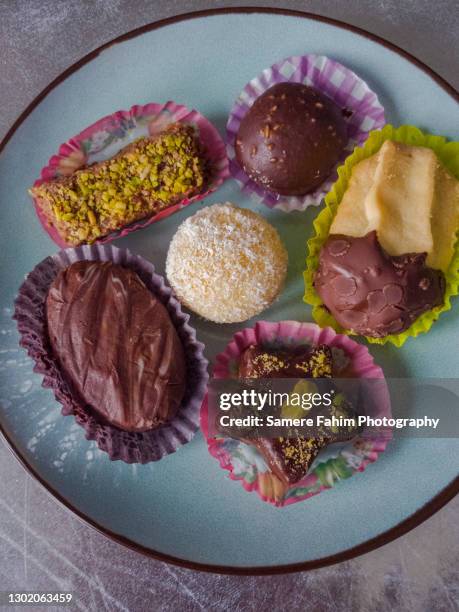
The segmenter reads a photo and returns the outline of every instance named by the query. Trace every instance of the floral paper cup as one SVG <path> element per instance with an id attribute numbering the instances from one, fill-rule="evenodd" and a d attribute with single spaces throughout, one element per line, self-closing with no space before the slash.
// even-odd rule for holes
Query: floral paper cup
<path id="1" fill-rule="evenodd" d="M 346 147 L 347 155 L 357 145 L 362 144 L 366 139 L 370 130 L 379 129 L 385 124 L 384 110 L 376 95 L 362 79 L 352 71 L 338 62 L 327 57 L 313 54 L 299 56 L 292 56 L 274 64 L 252 80 L 246 85 L 237 99 L 230 113 L 227 124 L 227 150 L 231 175 L 235 178 L 243 191 L 249 193 L 256 202 L 285 211 L 303 210 L 312 205 L 319 205 L 336 178 L 336 168 L 325 182 L 313 192 L 302 196 L 283 196 L 265 190 L 248 177 L 236 160 L 234 144 L 242 120 L 256 99 L 272 86 L 282 82 L 301 83 L 313 87 L 326 95 L 345 111 L 344 118 L 348 127 L 348 142 Z"/>
<path id="2" fill-rule="evenodd" d="M 152 103 L 142 106 L 136 105 L 127 111 L 118 111 L 99 120 L 60 146 L 57 154 L 53 155 L 41 172 L 40 178 L 34 183 L 34 187 L 48 181 L 67 176 L 84 166 L 90 165 L 110 158 L 138 138 L 144 136 L 155 136 L 165 129 L 169 124 L 178 122 L 194 126 L 205 156 L 208 162 L 210 171 L 210 179 L 205 191 L 171 206 L 154 215 L 138 221 L 96 241 L 100 243 L 106 243 L 137 230 L 145 227 L 168 216 L 192 202 L 202 200 L 217 189 L 229 175 L 228 162 L 224 143 L 215 127 L 201 113 L 170 101 L 165 104 Z M 68 246 L 59 235 L 55 228 L 49 223 L 37 202 L 34 200 L 36 213 L 43 227 L 55 243 L 64 249 Z"/>
<path id="3" fill-rule="evenodd" d="M 221 467 L 229 472 L 229 478 L 240 482 L 247 491 L 255 491 L 262 500 L 280 507 L 304 500 L 332 486 L 339 480 L 348 478 L 358 472 L 362 472 L 371 463 L 377 460 L 379 453 L 384 451 L 390 438 L 387 431 L 381 436 L 359 436 L 348 442 L 332 445 L 323 450 L 315 460 L 306 476 L 296 484 L 287 486 L 270 472 L 261 454 L 253 446 L 229 437 L 210 437 L 208 426 L 208 396 L 205 397 L 201 410 L 201 428 L 206 438 L 210 454 L 219 461 Z M 237 378 L 240 357 L 246 348 L 254 344 L 273 349 L 325 344 L 332 348 L 334 376 L 350 378 L 384 379 L 383 371 L 374 362 L 367 348 L 358 344 L 346 336 L 337 334 L 330 328 L 321 329 L 316 324 L 284 321 L 279 323 L 267 322 L 257 322 L 255 327 L 242 330 L 235 335 L 224 351 L 217 356 L 213 374 L 214 378 Z M 371 416 L 378 418 L 391 416 L 389 394 L 385 382 L 378 386 L 378 393 Z"/>
<path id="4" fill-rule="evenodd" d="M 197 341 L 195 330 L 188 324 L 189 316 L 183 313 L 177 300 L 173 297 L 171 289 L 165 285 L 163 278 L 155 273 L 152 264 L 126 250 L 110 246 L 95 245 L 67 249 L 45 259 L 27 276 L 16 299 L 14 317 L 17 322 L 21 345 L 35 362 L 34 371 L 43 375 L 42 385 L 53 390 L 56 398 L 62 405 L 62 415 L 74 415 L 77 423 L 84 428 L 87 439 L 96 441 L 99 448 L 107 453 L 111 460 L 120 460 L 130 463 L 145 463 L 158 460 L 173 452 L 192 439 L 199 425 L 199 411 L 205 392 L 208 378 L 207 369 L 208 362 L 203 355 L 204 345 Z M 136 272 L 149 290 L 160 300 L 167 310 L 184 348 L 187 371 L 187 385 L 184 398 L 176 416 L 169 422 L 156 429 L 140 433 L 123 431 L 109 424 L 100 422 L 93 414 L 86 410 L 84 403 L 75 398 L 67 381 L 51 351 L 47 335 L 45 307 L 48 290 L 59 271 L 80 260 L 110 261 L 131 269 Z"/>

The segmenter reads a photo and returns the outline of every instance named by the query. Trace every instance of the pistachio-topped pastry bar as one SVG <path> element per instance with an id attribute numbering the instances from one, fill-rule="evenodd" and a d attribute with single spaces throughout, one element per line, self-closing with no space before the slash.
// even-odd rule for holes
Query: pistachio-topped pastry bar
<path id="1" fill-rule="evenodd" d="M 194 129 L 191 125 L 174 123 L 158 136 L 150 138 L 142 137 L 123 149 L 113 158 L 78 170 L 72 175 L 41 184 L 29 190 L 49 222 L 54 226 L 63 240 L 70 245 L 89 243 L 136 221 L 153 215 L 174 204 L 200 193 L 206 185 L 207 165 Z"/>

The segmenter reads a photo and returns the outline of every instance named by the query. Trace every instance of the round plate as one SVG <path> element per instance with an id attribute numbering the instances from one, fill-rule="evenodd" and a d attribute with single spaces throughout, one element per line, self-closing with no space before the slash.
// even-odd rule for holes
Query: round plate
<path id="1" fill-rule="evenodd" d="M 22 116 L 8 136 L 0 161 L 0 234 L 2 248 L 0 382 L 0 419 L 2 432 L 21 461 L 58 499 L 99 530 L 130 546 L 163 559 L 201 569 L 246 573 L 306 569 L 339 561 L 375 547 L 410 529 L 435 511 L 458 491 L 459 441 L 454 439 L 401 439 L 392 443 L 378 461 L 364 472 L 308 500 L 282 509 L 272 507 L 230 480 L 211 456 L 200 433 L 177 453 L 155 464 L 136 466 L 111 461 L 89 441 L 71 417 L 62 417 L 51 392 L 42 388 L 29 360 L 17 344 L 18 337 L 12 317 L 12 301 L 25 274 L 56 248 L 40 226 L 26 191 L 60 143 L 90 124 L 117 109 L 152 101 L 163 102 L 171 99 L 199 110 L 224 132 L 228 112 L 244 84 L 263 69 L 283 57 L 313 52 L 333 57 L 361 75 L 378 95 L 392 124 L 409 123 L 459 140 L 459 110 L 453 89 L 412 58 L 383 42 L 342 24 L 298 13 L 257 9 L 215 11 L 185 16 L 145 27 L 91 54 L 48 88 Z M 254 205 L 231 179 L 204 203 L 229 200 L 256 209 L 277 227 L 289 250 L 290 264 L 286 289 L 278 302 L 261 316 L 268 320 L 311 320 L 310 311 L 302 302 L 306 244 L 317 209 L 289 214 Z M 425 336 L 409 342 L 401 349 L 371 346 L 370 351 L 388 376 L 458 377 L 459 360 L 454 350 L 445 358 L 445 347 L 459 345 L 458 311 L 453 306 Z M 168 244 L 179 223 L 203 204 L 195 204 L 156 224 L 116 241 L 153 262 L 162 274 Z M 241 326 L 209 324 L 195 317 L 191 318 L 199 337 L 207 346 L 207 358 L 212 359 Z"/>

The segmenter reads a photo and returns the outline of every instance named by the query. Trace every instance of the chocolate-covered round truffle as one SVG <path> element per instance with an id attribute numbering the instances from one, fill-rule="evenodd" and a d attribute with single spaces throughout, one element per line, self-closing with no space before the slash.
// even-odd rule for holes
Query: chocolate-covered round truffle
<path id="1" fill-rule="evenodd" d="M 403 332 L 423 313 L 443 304 L 445 289 L 445 278 L 442 272 L 426 266 L 426 253 L 411 253 L 395 256 L 387 254 L 379 243 L 376 232 L 374 231 L 362 237 L 352 237 L 341 235 L 330 235 L 320 252 L 319 265 L 314 281 L 314 287 L 328 309 L 336 320 L 343 328 L 365 336 L 379 338 Z"/>
<path id="2" fill-rule="evenodd" d="M 316 90 L 303 84 L 287 82 L 278 84 L 270 88 L 256 100 L 242 120 L 237 135 L 235 145 L 236 158 L 248 176 L 256 183 L 269 191 L 288 196 L 303 195 L 320 186 L 329 175 L 340 158 L 347 142 L 347 128 L 343 118 L 342 110 L 330 99 Z"/>

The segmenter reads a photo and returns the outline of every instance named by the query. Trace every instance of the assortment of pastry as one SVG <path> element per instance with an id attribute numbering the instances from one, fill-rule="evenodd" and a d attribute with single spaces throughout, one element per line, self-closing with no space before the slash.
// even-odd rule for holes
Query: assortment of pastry
<path id="1" fill-rule="evenodd" d="M 378 151 L 355 164 L 319 253 L 311 287 L 343 331 L 378 339 L 406 332 L 424 313 L 443 307 L 459 224 L 459 183 L 431 148 L 385 139 Z M 149 432 L 168 424 L 177 413 L 189 389 L 186 349 L 164 303 L 148 288 L 134 270 L 111 261 L 78 261 L 59 272 L 49 286 L 44 312 L 50 352 L 67 380 L 72 393 L 100 423 L 131 433 Z M 71 175 L 42 181 L 30 191 L 42 214 L 67 244 L 75 246 L 97 242 L 115 232 L 205 191 L 213 171 L 194 127 L 185 123 L 173 123 L 159 133 L 137 139 L 109 159 L 76 169 Z M 178 301 L 198 316 L 219 324 L 244 322 L 272 306 L 284 288 L 288 264 L 288 253 L 276 229 L 260 214 L 227 202 L 201 208 L 179 225 L 168 247 L 165 275 Z M 327 180 L 344 154 L 349 139 L 345 111 L 321 91 L 302 83 L 286 82 L 269 87 L 256 100 L 241 121 L 234 143 L 236 160 L 247 176 L 264 189 L 283 196 L 300 196 L 312 192 Z M 301 349 L 270 349 L 253 343 L 240 357 L 237 374 L 241 378 L 327 378 L 333 376 L 333 355 L 326 343 Z M 333 440 L 326 435 L 310 439 L 299 435 L 289 438 L 257 438 L 245 441 L 263 457 L 271 473 L 286 487 L 302 481 L 319 452 Z"/>

